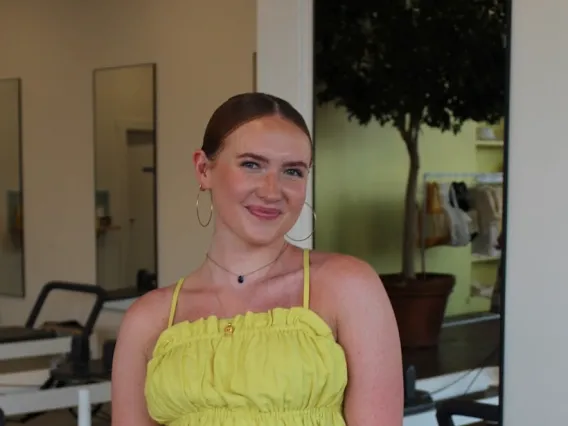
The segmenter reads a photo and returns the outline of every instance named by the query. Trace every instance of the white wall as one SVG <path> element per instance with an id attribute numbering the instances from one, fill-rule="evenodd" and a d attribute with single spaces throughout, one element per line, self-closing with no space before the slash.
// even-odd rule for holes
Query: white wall
<path id="1" fill-rule="evenodd" d="M 524 426 L 534 425 L 553 426 L 566 424 L 568 415 L 565 381 L 568 376 L 568 339 L 566 306 L 568 299 L 568 288 L 565 281 L 567 258 L 568 225 L 566 221 L 568 204 L 566 193 L 566 168 L 568 156 L 568 146 L 565 140 L 568 91 L 568 59 L 565 53 L 568 36 L 568 3 L 554 0 L 543 0 L 537 4 L 531 0 L 513 0 L 512 47 L 509 151 L 507 249 L 506 266 L 504 360 L 504 426 Z"/>
<path id="2" fill-rule="evenodd" d="M 9 78 L 0 80 L 0 293 L 13 296 L 21 296 L 23 292 L 22 259 L 22 243 L 21 234 L 12 228 L 14 212 L 9 209 L 14 206 L 8 202 L 8 191 L 16 193 L 21 190 L 20 183 L 20 121 L 19 112 L 20 106 L 19 83 L 17 79 Z"/>
<path id="3" fill-rule="evenodd" d="M 313 131 L 313 0 L 257 0 L 257 90 L 277 95 L 288 101 L 298 109 L 304 117 L 311 132 Z M 313 244 L 312 232 L 314 218 L 310 207 L 306 206 L 294 228 L 290 231 L 289 236 L 297 240 L 311 236 L 304 241 L 292 243 L 302 247 L 311 248 Z M 312 189 L 313 173 L 312 171 L 306 201 L 313 207 L 313 194 Z"/>
<path id="4" fill-rule="evenodd" d="M 219 103 L 235 93 L 252 89 L 252 54 L 256 46 L 255 0 L 214 0 L 206 2 L 195 0 L 173 0 L 166 2 L 151 0 L 134 0 L 83 2 L 72 0 L 29 0 L 25 2 L 0 1 L 0 77 L 21 77 L 23 86 L 23 138 L 25 227 L 26 300 L 0 299 L 0 318 L 3 323 L 21 323 L 41 286 L 48 280 L 59 279 L 93 283 L 95 278 L 94 171 L 92 73 L 95 68 L 157 62 L 158 111 L 158 213 L 159 281 L 163 284 L 172 282 L 198 265 L 203 257 L 211 230 L 201 228 L 194 217 L 194 204 L 197 191 L 191 164 L 191 152 L 200 145 L 204 127 L 212 111 Z M 79 315 L 82 305 L 66 303 L 55 309 L 62 317 Z M 106 314 L 101 320 L 101 325 L 116 326 L 121 315 Z"/>

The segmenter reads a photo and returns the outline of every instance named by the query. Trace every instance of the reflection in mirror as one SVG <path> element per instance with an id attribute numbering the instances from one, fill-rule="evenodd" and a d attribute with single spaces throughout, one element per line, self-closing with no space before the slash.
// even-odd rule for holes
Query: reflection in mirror
<path id="1" fill-rule="evenodd" d="M 364 258 L 378 271 L 384 283 L 398 323 L 406 368 L 413 364 L 418 380 L 416 388 L 431 391 L 430 398 L 447 398 L 485 390 L 499 382 L 501 250 L 506 242 L 500 238 L 503 218 L 504 129 L 506 118 L 507 47 L 509 6 L 507 0 L 434 2 L 412 1 L 366 3 L 364 7 L 348 1 L 315 0 L 315 136 L 315 203 L 318 215 L 315 232 L 316 249 L 340 252 Z M 407 381 L 409 411 L 428 400 L 413 392 L 411 372 Z M 480 373 L 469 379 L 463 372 L 478 369 Z"/>
<path id="2" fill-rule="evenodd" d="M 156 162 L 155 99 L 155 64 L 143 64 L 113 68 L 98 69 L 94 71 L 94 135 L 95 157 L 95 213 L 97 256 L 97 283 L 107 290 L 144 292 L 155 287 L 157 263 L 156 242 L 156 181 L 155 166 Z"/>
<path id="3" fill-rule="evenodd" d="M 21 156 L 21 79 L 0 79 L 0 237 L 0 294 L 15 297 L 25 297 L 23 246 L 23 223 L 22 219 L 23 209 L 22 201 Z"/>

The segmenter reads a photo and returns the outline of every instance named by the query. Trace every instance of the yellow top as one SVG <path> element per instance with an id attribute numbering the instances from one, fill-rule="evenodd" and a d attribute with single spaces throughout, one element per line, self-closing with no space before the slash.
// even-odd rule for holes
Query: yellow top
<path id="1" fill-rule="evenodd" d="M 184 280 L 179 281 L 173 293 L 169 323 L 156 342 L 152 357 L 147 366 L 145 393 L 149 414 L 158 424 L 174 426 L 344 426 L 342 407 L 344 391 L 347 383 L 347 366 L 343 348 L 335 341 L 332 331 L 325 321 L 309 308 L 309 250 L 304 251 L 304 297 L 303 306 L 288 308 L 274 308 L 267 312 L 242 314 L 229 319 L 220 319 L 214 316 L 173 324 L 177 300 Z"/>

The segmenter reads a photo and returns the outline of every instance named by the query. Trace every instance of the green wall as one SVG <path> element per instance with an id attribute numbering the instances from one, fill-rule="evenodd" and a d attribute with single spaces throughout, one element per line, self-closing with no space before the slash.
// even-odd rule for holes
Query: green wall
<path id="1" fill-rule="evenodd" d="M 403 216 L 403 201 L 408 168 L 408 154 L 398 132 L 390 126 L 381 127 L 378 123 L 372 123 L 363 128 L 355 121 L 349 122 L 345 111 L 328 106 L 315 110 L 315 207 L 317 214 L 315 230 L 315 247 L 320 250 L 341 252 L 363 258 L 376 268 L 379 273 L 400 272 Z M 456 137 L 451 132 L 443 133 L 425 127 L 420 137 L 421 172 L 477 172 L 485 161 L 477 152 L 475 140 L 476 123 L 467 123 Z M 488 310 L 489 300 L 469 296 L 472 277 L 472 261 L 471 250 L 468 246 L 459 248 L 443 247 L 428 249 L 426 257 L 426 269 L 430 272 L 441 272 L 455 274 L 457 278 L 456 287 L 450 299 L 446 316 Z M 484 269 L 491 268 L 482 275 L 491 274 L 495 268 L 491 265 L 481 265 Z M 416 266 L 420 268 L 420 257 L 417 249 Z M 491 154 L 489 158 L 494 162 L 496 154 Z"/>

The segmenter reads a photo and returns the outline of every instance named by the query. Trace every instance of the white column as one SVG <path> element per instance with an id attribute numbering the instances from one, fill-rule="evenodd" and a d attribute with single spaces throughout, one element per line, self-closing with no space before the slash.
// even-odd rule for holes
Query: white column
<path id="1" fill-rule="evenodd" d="M 568 405 L 565 398 L 568 373 L 568 285 L 566 281 L 568 258 L 568 209 L 567 184 L 568 144 L 567 139 L 568 57 L 565 53 L 568 36 L 568 2 L 555 0 L 514 0 L 512 6 L 512 46 L 508 182 L 505 299 L 504 380 L 504 426 L 555 425 L 568 424 Z"/>
<path id="2" fill-rule="evenodd" d="M 288 101 L 302 113 L 312 133 L 313 131 L 313 0 L 257 0 L 257 90 L 278 96 Z M 302 239 L 311 234 L 313 229 L 313 217 L 311 209 L 306 206 L 296 224 L 289 234 L 293 239 Z M 313 186 L 311 173 L 306 201 L 313 207 Z M 300 247 L 313 248 L 313 238 L 311 237 L 304 242 L 293 242 Z"/>

